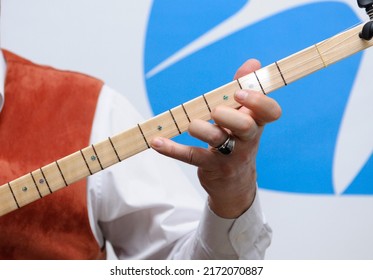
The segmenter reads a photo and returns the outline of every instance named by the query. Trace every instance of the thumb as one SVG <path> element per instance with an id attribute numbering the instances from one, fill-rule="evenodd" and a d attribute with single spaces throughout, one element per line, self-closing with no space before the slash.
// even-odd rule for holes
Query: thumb
<path id="1" fill-rule="evenodd" d="M 157 138 L 152 139 L 150 143 L 151 147 L 155 150 L 161 154 L 198 167 L 202 166 L 206 162 L 208 151 L 205 149 L 197 147 L 193 147 L 180 144 L 173 141 L 169 139 L 160 137 L 155 137 Z"/>

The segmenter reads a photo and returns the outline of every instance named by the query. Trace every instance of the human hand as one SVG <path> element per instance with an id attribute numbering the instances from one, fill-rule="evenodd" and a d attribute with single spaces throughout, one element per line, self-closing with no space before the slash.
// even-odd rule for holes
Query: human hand
<path id="1" fill-rule="evenodd" d="M 239 109 L 223 106 L 218 106 L 212 110 L 211 115 L 214 124 L 201 120 L 192 120 L 189 126 L 188 131 L 191 135 L 209 144 L 207 149 L 182 145 L 168 139 L 159 137 L 152 140 L 151 147 L 162 154 L 198 167 L 198 176 L 201 184 L 208 194 L 210 209 L 219 216 L 225 218 L 237 218 L 251 206 L 256 194 L 256 157 L 260 140 L 265 124 L 274 121 L 280 117 L 281 109 L 277 102 L 261 93 L 247 90 L 240 90 L 235 93 L 235 100 L 242 105 Z M 238 70 L 234 78 L 236 79 L 255 71 L 260 68 L 260 63 L 256 60 L 247 60 Z M 224 155 L 215 148 L 219 146 L 226 141 L 229 136 L 236 142 L 232 154 Z"/>

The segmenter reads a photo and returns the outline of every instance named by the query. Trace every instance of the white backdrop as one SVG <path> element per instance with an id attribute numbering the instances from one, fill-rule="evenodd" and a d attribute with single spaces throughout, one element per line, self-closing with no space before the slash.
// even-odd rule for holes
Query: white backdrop
<path id="1" fill-rule="evenodd" d="M 103 79 L 109 85 L 127 96 L 143 114 L 146 119 L 153 114 L 148 100 L 144 78 L 144 49 L 147 24 L 152 5 L 152 0 L 131 1 L 109 0 L 2 0 L 1 33 L 1 46 L 36 62 L 51 65 L 58 68 L 80 71 Z M 362 196 L 332 196 L 301 194 L 264 190 L 260 189 L 260 194 L 265 214 L 274 231 L 273 242 L 267 254 L 267 259 L 373 259 L 373 220 L 370 216 L 373 211 L 373 197 L 368 195 Z M 189 46 L 184 53 L 172 58 L 176 60 L 244 26 L 293 6 L 317 1 L 286 0 L 282 1 L 270 0 L 264 1 L 256 0 L 249 2 L 235 17 L 214 29 L 194 45 Z M 361 71 L 354 85 L 355 89 L 369 91 L 368 85 L 364 84 L 363 80 L 373 69 L 373 49 L 366 52 L 360 68 L 367 71 Z M 367 18 L 353 0 L 344 0 L 351 7 L 362 20 Z M 194 167 L 183 166 L 185 172 L 189 174 L 192 181 L 197 185 Z M 367 123 L 366 138 L 373 139 L 371 117 Z M 372 98 L 364 104 L 369 108 L 373 108 Z M 355 152 L 347 159 L 354 160 Z M 370 154 L 373 141 L 370 140 Z"/>

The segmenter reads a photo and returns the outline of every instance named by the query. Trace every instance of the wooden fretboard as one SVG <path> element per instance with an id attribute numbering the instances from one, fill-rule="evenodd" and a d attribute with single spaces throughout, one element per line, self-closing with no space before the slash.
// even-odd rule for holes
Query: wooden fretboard
<path id="1" fill-rule="evenodd" d="M 235 108 L 240 106 L 234 99 L 233 94 L 240 89 L 250 89 L 260 91 L 267 94 L 314 72 L 373 45 L 373 40 L 367 41 L 360 39 L 358 34 L 362 30 L 363 24 L 351 29 L 312 46 L 288 57 L 278 61 L 259 70 L 176 107 L 130 129 L 119 134 L 113 136 L 104 141 L 90 146 L 40 168 L 12 181 L 0 186 L 0 216 L 10 212 L 39 199 L 84 178 L 145 150 L 150 148 L 150 141 L 155 137 L 159 136 L 171 138 L 186 131 L 191 120 L 196 119 L 209 120 L 211 109 L 223 104 Z"/>

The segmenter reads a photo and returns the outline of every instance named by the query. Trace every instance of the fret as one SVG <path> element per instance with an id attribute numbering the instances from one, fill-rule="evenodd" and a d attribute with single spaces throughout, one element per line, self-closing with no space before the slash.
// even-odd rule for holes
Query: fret
<path id="1" fill-rule="evenodd" d="M 234 96 L 235 92 L 241 89 L 241 87 L 237 80 L 229 83 L 205 94 L 205 97 L 211 109 L 213 109 L 220 105 L 225 105 L 231 107 L 236 108 L 240 106 L 240 104 L 236 102 Z"/>
<path id="2" fill-rule="evenodd" d="M 181 105 L 186 117 L 187 117 L 187 118 L 190 124 L 191 121 L 189 116 L 185 108 L 184 104 Z"/>
<path id="3" fill-rule="evenodd" d="M 119 163 L 120 161 L 121 163 L 121 160 L 119 156 L 113 143 L 110 137 L 108 137 L 108 141 L 109 140 L 112 147 L 117 157 Z"/>
<path id="4" fill-rule="evenodd" d="M 8 184 L 11 189 L 14 196 L 14 198 L 19 207 L 21 207 L 31 202 L 41 198 L 40 194 L 36 187 L 36 186 L 32 177 L 29 173 L 19 178 L 8 183 Z"/>
<path id="5" fill-rule="evenodd" d="M 262 91 L 261 87 L 254 73 L 252 73 L 238 79 L 238 81 L 242 89 L 244 89 L 256 91 Z"/>
<path id="6" fill-rule="evenodd" d="M 156 137 L 160 136 L 170 138 L 174 136 L 179 134 L 179 132 L 177 126 L 175 126 L 174 121 L 172 117 L 169 113 L 168 111 L 166 112 L 161 114 L 141 124 L 142 131 L 144 136 L 149 142 Z"/>
<path id="7" fill-rule="evenodd" d="M 188 128 L 190 122 L 190 118 L 189 120 L 188 117 L 184 108 L 183 105 L 180 105 L 170 110 L 170 114 L 172 111 L 172 115 L 178 128 L 181 133 L 185 132 Z"/>
<path id="8" fill-rule="evenodd" d="M 260 81 L 256 72 L 255 71 L 253 72 L 257 80 L 259 85 L 262 92 L 262 93 L 266 95 L 267 94 L 264 89 Z"/>
<path id="9" fill-rule="evenodd" d="M 55 163 L 62 178 L 64 182 L 65 186 L 69 186 L 68 185 L 66 181 L 65 177 L 61 170 L 60 165 L 59 167 L 58 161 L 55 161 Z"/>
<path id="10" fill-rule="evenodd" d="M 20 208 L 19 204 L 16 197 L 15 196 L 12 188 L 10 184 L 11 183 L 7 183 L 7 185 L 9 189 L 9 190 L 11 193 L 15 203 L 18 209 L 19 208 Z"/>
<path id="11" fill-rule="evenodd" d="M 82 155 L 80 151 L 78 151 L 57 161 L 60 172 L 61 173 L 63 178 L 66 185 L 69 185 L 77 181 L 82 178 L 86 177 L 90 175 L 90 172 Z"/>
<path id="12" fill-rule="evenodd" d="M 87 160 L 84 155 L 81 149 L 80 151 L 79 151 L 86 165 L 87 169 L 91 176 L 92 174 L 93 176 L 93 173 L 90 168 L 88 164 Z"/>
<path id="13" fill-rule="evenodd" d="M 91 160 L 97 160 L 98 163 L 102 171 L 104 169 L 101 163 L 101 161 L 98 155 L 97 154 L 96 150 L 94 145 L 92 143 L 91 147 L 94 153 L 94 156 L 91 157 Z"/>
<path id="14" fill-rule="evenodd" d="M 103 169 L 101 166 L 96 153 L 93 147 L 93 145 L 91 145 L 81 150 L 82 158 L 85 159 L 85 164 L 86 162 L 88 172 L 90 172 L 90 174 L 94 174 L 102 170 Z"/>
<path id="15" fill-rule="evenodd" d="M 282 72 L 279 66 L 278 65 L 277 61 L 276 60 L 275 64 L 278 70 L 283 81 L 285 86 L 287 86 L 287 83 L 284 77 L 283 76 Z"/>
<path id="16" fill-rule="evenodd" d="M 205 94 L 202 95 L 202 96 L 209 111 L 211 114 L 211 109 L 209 105 L 209 104 L 206 99 Z"/>
<path id="17" fill-rule="evenodd" d="M 8 183 L 1 186 L 0 187 L 0 215 L 3 213 L 7 213 L 12 211 L 18 209 L 19 207 L 18 203 L 12 192 L 12 190 Z"/>
<path id="18" fill-rule="evenodd" d="M 97 160 L 99 161 L 101 167 L 104 169 L 114 164 L 119 162 L 117 157 L 115 153 L 109 140 L 105 140 L 101 142 L 92 146 L 97 156 Z"/>
<path id="19" fill-rule="evenodd" d="M 54 192 L 66 186 L 66 184 L 55 162 L 52 163 L 47 165 L 41 168 L 43 172 L 45 178 L 52 192 Z"/>
<path id="20" fill-rule="evenodd" d="M 207 107 L 203 97 L 199 96 L 200 97 L 195 98 L 192 100 L 183 104 L 183 106 L 188 117 L 191 120 L 195 119 L 208 120 L 210 119 L 210 112 Z"/>
<path id="21" fill-rule="evenodd" d="M 175 118 L 172 112 L 172 110 L 170 110 L 168 111 L 172 118 L 177 129 L 180 135 L 182 133 L 178 125 L 178 123 L 177 123 Z"/>
<path id="22" fill-rule="evenodd" d="M 41 167 L 40 169 L 39 169 L 43 177 L 48 188 L 50 192 L 51 194 L 52 192 L 52 191 L 49 184 L 47 179 L 46 178 L 42 169 Z"/>
<path id="23" fill-rule="evenodd" d="M 30 175 L 32 178 L 35 186 L 39 194 L 40 198 L 42 198 L 41 192 L 40 191 L 36 183 L 35 178 L 34 178 L 32 173 L 30 173 Z"/>
<path id="24" fill-rule="evenodd" d="M 320 56 L 318 51 L 314 45 L 308 48 L 284 59 L 278 61 L 278 66 L 281 68 L 283 77 L 287 82 L 289 84 L 299 79 L 320 69 L 324 68 L 324 63 Z"/>
<path id="25" fill-rule="evenodd" d="M 137 125 L 140 132 L 147 147 L 147 148 L 151 148 L 150 147 L 149 143 L 145 136 L 141 127 L 139 123 L 138 125 Z"/>
<path id="26" fill-rule="evenodd" d="M 264 92 L 267 94 L 287 84 L 282 74 L 279 69 L 280 69 L 277 63 L 274 63 L 257 71 L 256 72 L 257 79 L 259 80 Z"/>
<path id="27" fill-rule="evenodd" d="M 317 44 L 314 45 L 314 46 L 316 49 L 320 58 L 322 61 L 325 68 L 327 67 L 327 64 L 324 59 L 322 54 L 319 49 Z"/>
<path id="28" fill-rule="evenodd" d="M 123 160 L 138 153 L 147 149 L 148 149 L 148 146 L 147 146 L 143 136 L 140 131 L 138 127 L 139 126 L 137 126 L 126 131 L 111 137 L 111 140 L 116 149 L 117 152 L 120 159 Z"/>
<path id="29" fill-rule="evenodd" d="M 48 183 L 44 177 L 44 176 L 41 170 L 39 169 L 32 172 L 31 173 L 37 186 L 42 197 L 43 197 L 51 193 L 52 193 L 51 189 L 49 188 Z"/>
<path id="30" fill-rule="evenodd" d="M 328 65 L 332 64 L 353 54 L 357 52 L 365 49 L 373 45 L 373 40 L 364 40 L 359 38 L 359 34 L 362 29 L 363 24 L 355 27 L 342 33 L 332 37 L 317 44 L 319 51 L 322 56 L 327 66 Z"/>

